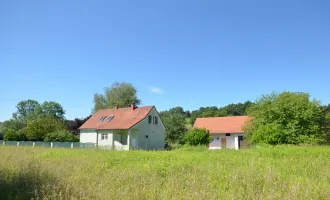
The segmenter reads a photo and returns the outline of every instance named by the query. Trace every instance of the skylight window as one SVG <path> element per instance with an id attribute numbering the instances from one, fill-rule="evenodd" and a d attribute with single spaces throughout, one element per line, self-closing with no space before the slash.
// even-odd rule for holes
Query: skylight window
<path id="1" fill-rule="evenodd" d="M 106 121 L 109 122 L 115 117 L 112 115 L 111 116 L 110 115 Z"/>
<path id="2" fill-rule="evenodd" d="M 106 117 L 107 116 L 105 116 L 101 117 L 98 121 L 98 122 L 102 122 Z"/>

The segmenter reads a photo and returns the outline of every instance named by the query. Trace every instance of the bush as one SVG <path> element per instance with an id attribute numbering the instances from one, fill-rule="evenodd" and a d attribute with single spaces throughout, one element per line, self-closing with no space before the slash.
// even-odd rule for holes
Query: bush
<path id="1" fill-rule="evenodd" d="M 207 145 L 211 142 L 212 138 L 210 135 L 208 130 L 199 128 L 194 128 L 187 132 L 187 133 L 184 138 L 186 144 L 193 146 L 202 145 Z"/>
<path id="2" fill-rule="evenodd" d="M 48 133 L 44 139 L 45 142 L 78 142 L 79 140 L 77 136 L 73 135 L 70 131 L 66 130 L 60 130 L 50 133 Z"/>
<path id="3" fill-rule="evenodd" d="M 22 131 L 16 131 L 12 129 L 8 129 L 5 133 L 4 138 L 5 141 L 21 141 L 26 140 L 26 138 L 24 134 L 23 135 Z"/>

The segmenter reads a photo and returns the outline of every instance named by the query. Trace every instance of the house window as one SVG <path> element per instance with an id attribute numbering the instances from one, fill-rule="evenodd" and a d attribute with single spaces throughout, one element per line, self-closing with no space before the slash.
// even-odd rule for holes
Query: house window
<path id="1" fill-rule="evenodd" d="M 148 135 L 144 136 L 147 138 L 148 138 Z"/>
<path id="2" fill-rule="evenodd" d="M 106 117 L 107 116 L 102 116 L 98 121 L 98 122 L 102 122 Z"/>
<path id="3" fill-rule="evenodd" d="M 217 137 L 217 140 L 219 140 L 219 137 Z"/>
<path id="4" fill-rule="evenodd" d="M 151 124 L 152 122 L 152 116 L 150 114 L 148 117 L 148 123 Z"/>
<path id="5" fill-rule="evenodd" d="M 226 136 L 231 136 L 231 134 L 229 133 L 227 133 Z"/>
<path id="6" fill-rule="evenodd" d="M 154 118 L 154 124 L 158 124 L 158 117 L 156 115 Z"/>
<path id="7" fill-rule="evenodd" d="M 112 115 L 111 116 L 110 115 L 106 121 L 109 122 L 115 117 Z"/>
<path id="8" fill-rule="evenodd" d="M 102 134 L 101 136 L 101 140 L 108 140 L 108 134 L 104 133 L 106 134 Z"/>

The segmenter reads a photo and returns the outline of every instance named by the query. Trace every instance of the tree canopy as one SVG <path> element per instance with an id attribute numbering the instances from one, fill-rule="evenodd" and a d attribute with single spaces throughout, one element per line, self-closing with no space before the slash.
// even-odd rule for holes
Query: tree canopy
<path id="1" fill-rule="evenodd" d="M 34 100 L 29 100 L 20 101 L 16 106 L 17 110 L 13 115 L 13 120 L 17 120 L 22 122 L 23 123 L 27 123 L 27 121 L 35 120 L 44 116 L 51 116 L 60 119 L 64 119 L 65 111 L 62 106 L 58 103 L 53 101 L 46 101 L 41 104 Z"/>
<path id="2" fill-rule="evenodd" d="M 70 131 L 66 130 L 58 130 L 47 134 L 46 135 L 44 139 L 45 142 L 78 142 L 79 140 L 79 138 L 71 133 Z"/>
<path id="3" fill-rule="evenodd" d="M 79 132 L 78 128 L 84 124 L 92 115 L 89 116 L 83 119 L 76 118 L 73 120 L 66 120 L 66 125 L 68 130 L 72 133 L 76 135 L 80 134 L 79 133 Z"/>
<path id="4" fill-rule="evenodd" d="M 22 141 L 26 139 L 24 134 L 20 131 L 16 131 L 12 129 L 8 129 L 8 131 L 7 129 L 3 137 L 5 139 L 3 140 L 10 141 Z"/>
<path id="5" fill-rule="evenodd" d="M 40 106 L 39 102 L 38 102 L 34 100 L 28 99 L 29 100 L 20 101 L 16 106 L 17 110 L 14 114 L 13 112 L 13 119 L 22 121 L 26 123 L 26 121 L 32 118 L 34 118 L 35 112 L 36 109 Z"/>
<path id="6" fill-rule="evenodd" d="M 186 119 L 184 115 L 177 113 L 173 113 L 175 114 L 165 114 L 161 115 L 161 119 L 166 129 L 166 133 L 165 138 L 167 144 L 171 144 L 178 143 L 183 144 L 184 142 L 184 134 L 186 133 L 187 129 L 185 123 L 186 125 Z"/>
<path id="7" fill-rule="evenodd" d="M 290 144 L 313 143 L 317 143 L 324 142 L 326 138 L 322 129 L 324 122 L 324 113 L 320 106 L 320 102 L 315 100 L 310 100 L 310 96 L 308 93 L 288 92 L 284 92 L 280 94 L 274 93 L 261 96 L 261 98 L 257 100 L 256 104 L 248 109 L 248 115 L 254 117 L 244 128 L 247 133 L 247 139 L 252 143 L 265 143 L 274 145 L 277 144 Z"/>
<path id="8" fill-rule="evenodd" d="M 28 122 L 26 129 L 26 135 L 29 140 L 39 141 L 44 139 L 47 134 L 50 133 L 60 130 L 65 130 L 65 126 L 63 122 L 60 120 L 50 116 L 47 116 L 42 118 L 31 121 Z"/>
<path id="9" fill-rule="evenodd" d="M 200 107 L 199 110 L 195 110 L 191 112 L 191 122 L 193 125 L 196 119 L 196 118 L 203 117 L 215 117 L 234 116 L 240 116 L 247 115 L 247 109 L 253 105 L 254 104 L 250 101 L 245 101 L 247 102 L 243 103 L 230 104 L 226 106 L 222 107 L 219 108 L 215 106 L 207 107 Z"/>
<path id="10" fill-rule="evenodd" d="M 94 107 L 93 111 L 95 112 L 100 109 L 112 108 L 116 106 L 117 105 L 120 107 L 128 107 L 132 104 L 136 105 L 140 105 L 141 101 L 137 96 L 137 90 L 132 84 L 124 82 L 118 83 L 120 82 L 116 82 L 110 87 L 111 88 L 107 87 L 104 89 L 104 94 L 94 94 Z"/>

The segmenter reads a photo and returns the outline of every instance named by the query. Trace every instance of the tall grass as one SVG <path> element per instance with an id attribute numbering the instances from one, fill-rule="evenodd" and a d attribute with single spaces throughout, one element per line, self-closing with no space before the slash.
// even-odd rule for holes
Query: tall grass
<path id="1" fill-rule="evenodd" d="M 330 147 L 302 147 L 280 146 L 237 151 L 233 150 L 208 151 L 200 149 L 187 149 L 172 151 L 114 151 L 110 152 L 94 150 L 70 149 L 56 149 L 21 147 L 0 147 L 0 199 L 137 199 L 330 199 Z"/>

